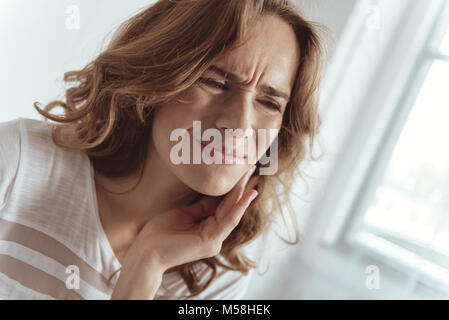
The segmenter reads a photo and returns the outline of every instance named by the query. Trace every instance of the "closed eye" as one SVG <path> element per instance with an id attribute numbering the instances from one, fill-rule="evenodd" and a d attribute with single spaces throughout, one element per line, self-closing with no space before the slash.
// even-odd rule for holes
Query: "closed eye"
<path id="1" fill-rule="evenodd" d="M 269 101 L 259 101 L 263 104 L 267 106 L 272 109 L 279 111 L 281 111 L 281 107 L 277 104 Z"/>
<path id="2" fill-rule="evenodd" d="M 228 90 L 229 88 L 225 83 L 221 83 L 210 78 L 204 78 L 202 77 L 198 79 L 200 82 L 205 84 L 211 87 L 222 90 Z M 260 100 L 261 103 L 274 110 L 281 111 L 281 107 L 277 104 L 270 101 L 262 100 Z"/>
<path id="3" fill-rule="evenodd" d="M 227 84 L 221 83 L 219 82 L 209 78 L 200 78 L 199 81 L 209 86 L 219 89 L 223 90 L 227 90 L 229 88 L 225 85 Z"/>

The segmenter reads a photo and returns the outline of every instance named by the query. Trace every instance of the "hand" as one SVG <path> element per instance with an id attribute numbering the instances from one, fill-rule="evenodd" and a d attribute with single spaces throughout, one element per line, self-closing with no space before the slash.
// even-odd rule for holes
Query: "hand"
<path id="1" fill-rule="evenodd" d="M 250 178 L 256 167 L 252 166 L 227 195 L 223 200 L 219 197 L 205 197 L 193 205 L 181 207 L 158 215 L 147 222 L 138 235 L 133 245 L 141 257 L 141 262 L 145 261 L 150 265 L 156 265 L 163 270 L 167 270 L 173 267 L 190 262 L 217 255 L 221 250 L 222 243 L 237 225 L 250 204 L 258 194 L 254 188 L 258 180 L 257 176 Z"/>

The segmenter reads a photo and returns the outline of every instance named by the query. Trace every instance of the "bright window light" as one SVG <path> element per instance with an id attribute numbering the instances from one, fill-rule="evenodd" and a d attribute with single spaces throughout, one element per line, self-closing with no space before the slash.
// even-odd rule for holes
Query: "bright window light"
<path id="1" fill-rule="evenodd" d="M 397 144 L 394 151 L 384 178 L 377 190 L 374 201 L 365 213 L 364 220 L 364 228 L 380 230 L 394 237 L 415 245 L 427 247 L 432 250 L 449 257 L 449 124 L 449 62 L 437 60 L 433 64 L 427 76 L 420 93 Z"/>
<path id="2" fill-rule="evenodd" d="M 444 39 L 442 43 L 441 50 L 440 48 L 441 52 L 442 53 L 446 55 L 449 55 L 449 30 L 446 34 Z"/>

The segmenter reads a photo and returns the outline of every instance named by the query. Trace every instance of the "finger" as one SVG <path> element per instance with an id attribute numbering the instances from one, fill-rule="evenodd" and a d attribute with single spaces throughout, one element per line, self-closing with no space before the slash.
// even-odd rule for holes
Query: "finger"
<path id="1" fill-rule="evenodd" d="M 218 233 L 222 241 L 224 241 L 238 224 L 240 221 L 246 210 L 254 199 L 257 197 L 258 193 L 256 190 L 250 190 L 246 191 L 240 200 L 224 218 L 219 222 L 218 229 Z"/>
<path id="2" fill-rule="evenodd" d="M 222 219 L 222 215 L 229 211 L 234 204 L 239 201 L 243 193 L 248 180 L 251 175 L 255 170 L 256 167 L 254 165 L 245 173 L 247 174 L 243 175 L 239 181 L 234 187 L 227 195 L 223 201 L 217 209 L 216 215 L 218 220 Z"/>
<path id="3" fill-rule="evenodd" d="M 236 204 L 225 218 L 220 221 L 217 220 L 216 215 L 209 217 L 201 223 L 201 226 L 199 230 L 200 234 L 207 240 L 214 239 L 215 241 L 222 242 L 226 239 L 239 222 L 245 211 L 250 204 L 253 199 L 257 196 L 257 190 L 249 190 L 251 191 L 245 192 L 241 200 Z"/>
<path id="4" fill-rule="evenodd" d="M 252 173 L 256 168 L 254 164 L 253 166 L 251 166 L 239 180 L 232 190 L 231 190 L 229 199 L 224 205 L 229 207 L 229 208 L 238 201 L 239 201 L 241 197 L 245 187 Z"/>
<path id="5" fill-rule="evenodd" d="M 255 189 L 257 185 L 259 180 L 259 176 L 252 176 L 248 182 L 246 186 L 245 191 L 252 190 L 250 189 Z"/>
<path id="6" fill-rule="evenodd" d="M 244 180 L 238 187 L 238 195 L 236 200 L 234 201 L 236 202 L 240 200 L 245 190 L 248 183 L 251 178 L 252 174 L 255 172 L 256 168 L 256 167 L 254 164 L 249 170 L 246 175 Z"/>
<path id="7" fill-rule="evenodd" d="M 217 209 L 221 201 L 223 205 L 223 210 L 229 210 L 232 205 L 238 200 L 233 200 L 234 196 L 240 199 L 242 194 L 246 190 L 242 189 L 247 186 L 251 175 L 255 171 L 256 167 L 254 164 L 241 178 L 238 183 L 225 198 L 224 201 L 218 197 L 206 197 L 195 203 L 191 205 L 184 207 L 183 210 L 189 214 L 193 220 L 198 220 L 205 217 L 216 214 L 218 211 Z"/>
<path id="8" fill-rule="evenodd" d="M 189 206 L 184 207 L 183 210 L 189 214 L 192 218 L 192 219 L 196 220 L 212 215 L 216 212 L 218 206 L 222 200 L 220 198 L 216 197 L 206 197 Z"/>

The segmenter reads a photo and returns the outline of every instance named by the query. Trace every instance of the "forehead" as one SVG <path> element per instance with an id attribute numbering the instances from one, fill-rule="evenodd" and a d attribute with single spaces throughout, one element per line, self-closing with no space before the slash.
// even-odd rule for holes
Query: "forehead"
<path id="1" fill-rule="evenodd" d="M 244 38 L 239 42 L 237 47 L 231 49 L 221 56 L 216 59 L 214 64 L 236 74 L 240 75 L 249 82 L 257 79 L 266 82 L 270 82 L 263 84 L 271 85 L 280 89 L 291 90 L 294 82 L 299 60 L 299 46 L 294 32 L 290 25 L 277 16 L 271 15 L 266 15 L 255 22 Z"/>

